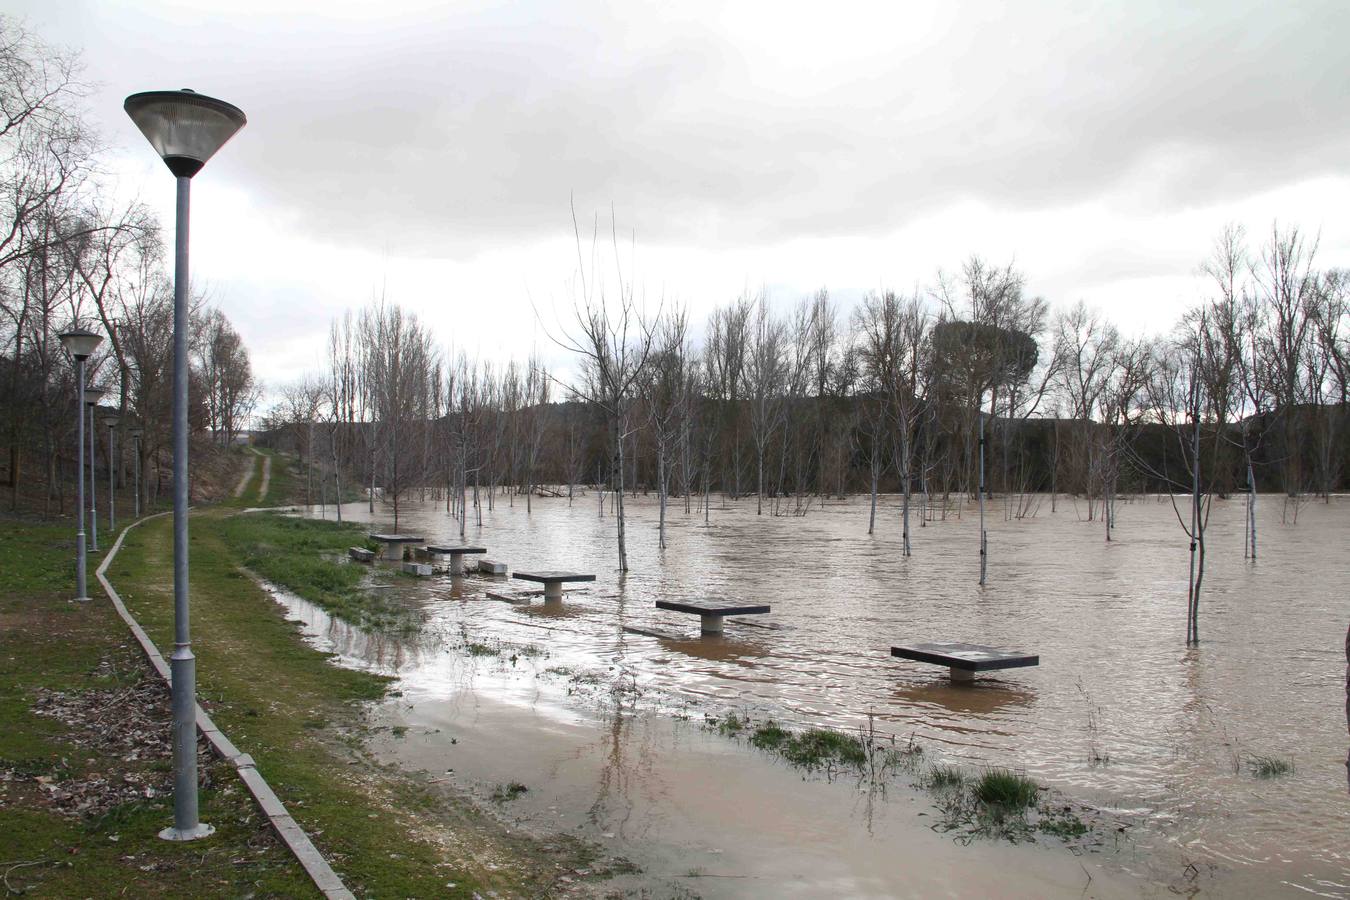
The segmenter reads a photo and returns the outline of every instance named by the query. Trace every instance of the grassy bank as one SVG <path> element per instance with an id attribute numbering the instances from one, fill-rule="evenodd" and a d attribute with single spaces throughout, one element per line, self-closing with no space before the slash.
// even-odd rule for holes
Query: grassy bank
<path id="1" fill-rule="evenodd" d="M 564 838 L 551 839 L 548 851 L 526 836 L 510 832 L 473 805 L 431 783 L 382 768 L 362 751 L 366 731 L 362 701 L 381 697 L 390 685 L 385 678 L 339 668 L 304 644 L 271 598 L 238 570 L 237 541 L 269 536 L 295 548 L 306 542 L 351 538 L 334 524 L 314 523 L 299 528 L 278 517 L 248 515 L 235 518 L 209 511 L 194 517 L 191 533 L 194 647 L 198 657 L 200 694 L 220 726 L 247 753 L 342 876 L 361 897 L 464 896 L 492 889 L 512 894 L 549 892 L 556 874 L 587 864 L 589 850 Z M 133 612 L 160 646 L 169 646 L 172 634 L 170 524 L 165 518 L 134 531 L 110 573 Z"/>
<path id="2" fill-rule="evenodd" d="M 203 757 L 202 816 L 219 830 L 208 842 L 180 845 L 158 840 L 157 831 L 172 822 L 167 693 L 106 599 L 74 604 L 74 527 L 0 521 L 0 837 L 0 869 L 6 895 L 179 897 L 190 887 L 194 896 L 313 896 L 317 894 L 289 853 L 280 845 L 229 767 Z M 90 554 L 90 583 L 99 555 Z"/>
<path id="3" fill-rule="evenodd" d="M 356 525 L 298 518 L 272 513 L 255 513 L 216 520 L 215 526 L 236 560 L 266 579 L 296 593 L 330 613 L 358 626 L 383 630 L 405 631 L 417 627 L 416 619 L 378 593 L 363 589 L 362 585 L 370 576 L 371 570 L 364 566 L 347 564 L 341 559 L 351 545 L 366 546 L 365 528 Z"/>

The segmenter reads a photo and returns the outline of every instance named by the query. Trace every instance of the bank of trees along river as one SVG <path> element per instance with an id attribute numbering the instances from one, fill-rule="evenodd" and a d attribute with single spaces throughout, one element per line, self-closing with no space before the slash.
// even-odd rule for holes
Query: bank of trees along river
<path id="1" fill-rule="evenodd" d="M 146 499 L 161 486 L 159 460 L 169 452 L 173 300 L 161 226 L 139 200 L 112 200 L 122 191 L 105 175 L 100 141 L 81 113 L 88 87 L 80 80 L 78 58 L 49 47 L 13 20 L 0 15 L 0 348 L 0 423 L 6 448 L 0 456 L 0 481 L 10 489 L 10 506 L 18 508 L 23 491 L 39 485 L 41 506 L 50 514 L 68 508 L 64 485 L 74 479 L 75 388 L 73 367 L 58 339 L 59 333 L 76 326 L 96 331 L 106 339 L 87 364 L 89 383 L 107 391 L 102 408 L 144 428 L 140 449 Z M 190 424 L 195 434 L 228 443 L 243 425 L 259 395 L 245 346 L 225 315 L 194 296 Z M 131 464 L 131 441 L 115 443 L 111 459 L 106 441 L 99 448 L 99 463 L 125 484 Z"/>
<path id="2" fill-rule="evenodd" d="M 1317 239 L 1294 226 L 1276 225 L 1251 240 L 1236 225 L 1223 229 L 1203 267 L 1212 298 L 1186 311 L 1164 333 L 1130 338 L 1082 302 L 1056 311 L 1028 292 L 1022 271 L 974 256 L 913 294 L 878 290 L 846 310 L 824 289 L 783 309 L 751 291 L 720 305 L 698 328 L 682 306 L 641 302 L 630 276 L 606 281 L 582 260 L 568 313 L 544 326 L 577 360 L 574 376 L 559 378 L 534 357 L 501 365 L 440 354 L 436 337 L 413 314 L 382 300 L 331 324 L 327 369 L 286 388 L 269 421 L 274 440 L 296 449 L 309 464 L 311 499 L 317 504 L 352 488 L 343 478 L 376 488 L 397 518 L 401 499 L 438 497 L 463 525 L 483 506 L 549 492 L 575 497 L 577 484 L 591 484 L 617 520 L 619 569 L 627 569 L 621 497 L 626 489 L 655 492 L 660 499 L 660 542 L 670 499 L 708 519 L 711 493 L 750 498 L 764 515 L 804 515 L 826 496 L 866 490 L 874 496 L 866 530 L 877 529 L 876 494 L 899 492 L 902 553 L 914 552 L 914 525 L 959 512 L 964 497 L 1000 496 L 999 515 L 1023 519 L 1068 493 L 1081 498 L 1086 517 L 1111 540 L 1118 493 L 1145 491 L 1173 494 L 1181 538 L 1192 544 L 1191 639 L 1195 638 L 1211 497 L 1241 493 L 1250 509 L 1269 490 L 1291 521 L 1307 495 L 1327 497 L 1343 483 L 1350 345 L 1344 272 L 1316 268 Z M 1246 553 L 1256 557 L 1259 541 L 1253 512 L 1248 518 Z"/>

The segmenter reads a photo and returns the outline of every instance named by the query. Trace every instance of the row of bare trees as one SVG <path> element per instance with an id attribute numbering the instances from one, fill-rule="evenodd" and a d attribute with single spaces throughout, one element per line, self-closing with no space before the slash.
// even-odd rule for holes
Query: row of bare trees
<path id="1" fill-rule="evenodd" d="M 536 360 L 499 366 L 438 356 L 432 336 L 409 314 L 381 302 L 333 325 L 329 371 L 293 388 L 276 415 L 318 472 L 319 502 L 340 494 L 344 471 L 394 506 L 411 492 L 441 497 L 462 523 L 497 497 L 573 492 L 581 481 L 597 486 L 601 515 L 608 495 L 621 568 L 628 566 L 623 495 L 637 489 L 657 494 L 661 545 L 672 495 L 709 518 L 714 490 L 734 499 L 754 495 L 759 514 L 802 515 L 831 495 L 870 491 L 869 533 L 877 527 L 879 493 L 898 491 L 903 554 L 913 553 L 913 523 L 960 512 L 965 499 L 999 499 L 1006 519 L 1032 517 L 1044 501 L 1071 495 L 1112 540 L 1119 492 L 1160 491 L 1177 498 L 1177 518 L 1193 548 L 1192 603 L 1198 605 L 1211 498 L 1243 491 L 1249 512 L 1247 554 L 1255 557 L 1257 490 L 1279 488 L 1289 517 L 1308 493 L 1328 496 L 1344 480 L 1347 345 L 1345 275 L 1315 268 L 1316 244 L 1296 228 L 1276 226 L 1251 250 L 1240 227 L 1226 228 L 1205 266 L 1213 294 L 1162 335 L 1127 339 L 1102 314 L 1080 303 L 1052 314 L 1044 300 L 1027 294 L 1022 272 L 974 257 L 924 291 L 871 293 L 847 313 L 823 289 L 784 310 L 751 291 L 712 311 L 699 334 L 684 307 L 645 303 L 616 256 L 613 274 L 580 266 L 571 305 L 549 334 L 580 361 L 571 377 L 558 379 Z M 981 527 L 981 579 L 988 558 Z"/>
<path id="2" fill-rule="evenodd" d="M 154 218 L 139 202 L 115 202 L 115 187 L 100 174 L 98 140 L 82 118 L 80 105 L 87 88 L 79 79 L 78 59 L 48 46 L 11 19 L 0 17 L 0 415 L 6 447 L 0 462 L 0 480 L 10 489 L 12 507 L 39 482 L 46 512 L 61 505 L 72 468 L 75 393 L 72 368 L 57 335 L 73 325 L 91 328 L 107 338 L 89 363 L 90 383 L 108 391 L 104 406 L 144 428 L 141 465 L 146 472 L 168 445 L 170 424 L 172 289 L 166 271 L 163 240 Z M 225 316 L 196 299 L 192 333 L 193 371 L 191 422 L 195 429 L 228 443 L 242 427 L 259 395 L 245 347 Z M 101 460 L 115 477 L 125 477 L 128 460 L 119 447 L 118 458 Z M 159 482 L 147 479 L 146 492 L 154 490 Z"/>

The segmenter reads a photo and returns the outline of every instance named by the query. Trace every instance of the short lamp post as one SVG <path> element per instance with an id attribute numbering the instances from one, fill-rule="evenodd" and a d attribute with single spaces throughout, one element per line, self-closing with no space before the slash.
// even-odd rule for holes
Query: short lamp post
<path id="1" fill-rule="evenodd" d="M 134 517 L 139 519 L 141 511 L 140 467 L 141 463 L 141 441 L 144 430 L 140 427 L 131 427 L 128 432 L 132 442 L 133 450 L 134 505 Z"/>
<path id="2" fill-rule="evenodd" d="M 89 499 L 91 549 L 95 552 L 99 551 L 96 506 L 96 429 L 95 418 L 100 401 L 106 392 L 102 389 L 91 387 L 85 387 L 85 400 L 89 410 L 89 472 L 90 484 Z"/>
<path id="3" fill-rule="evenodd" d="M 86 547 L 84 508 L 84 444 L 85 362 L 102 341 L 101 336 L 86 330 L 75 328 L 60 335 L 61 344 L 76 362 L 77 394 L 77 446 L 78 469 L 76 503 L 77 508 L 76 601 L 88 602 L 86 575 L 87 554 Z"/>
<path id="4" fill-rule="evenodd" d="M 108 456 L 109 464 L 108 469 L 109 491 L 109 540 L 116 531 L 115 510 L 116 460 L 115 429 L 119 420 L 118 415 L 108 415 L 103 418 L 103 422 L 108 428 Z"/>
<path id="5" fill-rule="evenodd" d="M 199 821 L 196 754 L 195 660 L 190 647 L 188 577 L 188 441 L 189 205 L 191 180 L 209 160 L 247 122 L 243 112 L 231 104 L 184 89 L 180 91 L 155 91 L 133 94 L 125 99 L 124 109 L 176 178 L 176 230 L 175 243 L 172 410 L 175 646 L 171 657 L 174 774 L 174 825 L 159 832 L 161 839 L 186 841 L 208 836 L 215 828 Z"/>

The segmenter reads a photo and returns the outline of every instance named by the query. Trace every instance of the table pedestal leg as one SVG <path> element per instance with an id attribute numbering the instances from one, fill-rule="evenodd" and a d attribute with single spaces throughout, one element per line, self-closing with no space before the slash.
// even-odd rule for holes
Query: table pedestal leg
<path id="1" fill-rule="evenodd" d="M 723 616 L 717 615 L 701 615 L 701 633 L 705 635 L 719 635 L 723 633 Z"/>
<path id="2" fill-rule="evenodd" d="M 562 602 L 562 582 L 546 582 L 544 592 L 544 601 L 546 606 L 560 606 Z"/>
<path id="3" fill-rule="evenodd" d="M 972 670 L 954 667 L 949 667 L 951 680 L 955 683 L 969 683 L 975 681 L 975 672 Z"/>
<path id="4" fill-rule="evenodd" d="M 465 555 L 457 553 L 451 553 L 449 556 L 449 571 L 452 576 L 462 576 L 464 573 L 463 559 Z"/>
<path id="5" fill-rule="evenodd" d="M 392 542 L 388 542 L 383 545 L 381 554 L 382 558 L 389 561 L 401 562 L 403 558 L 403 548 L 402 544 Z"/>

